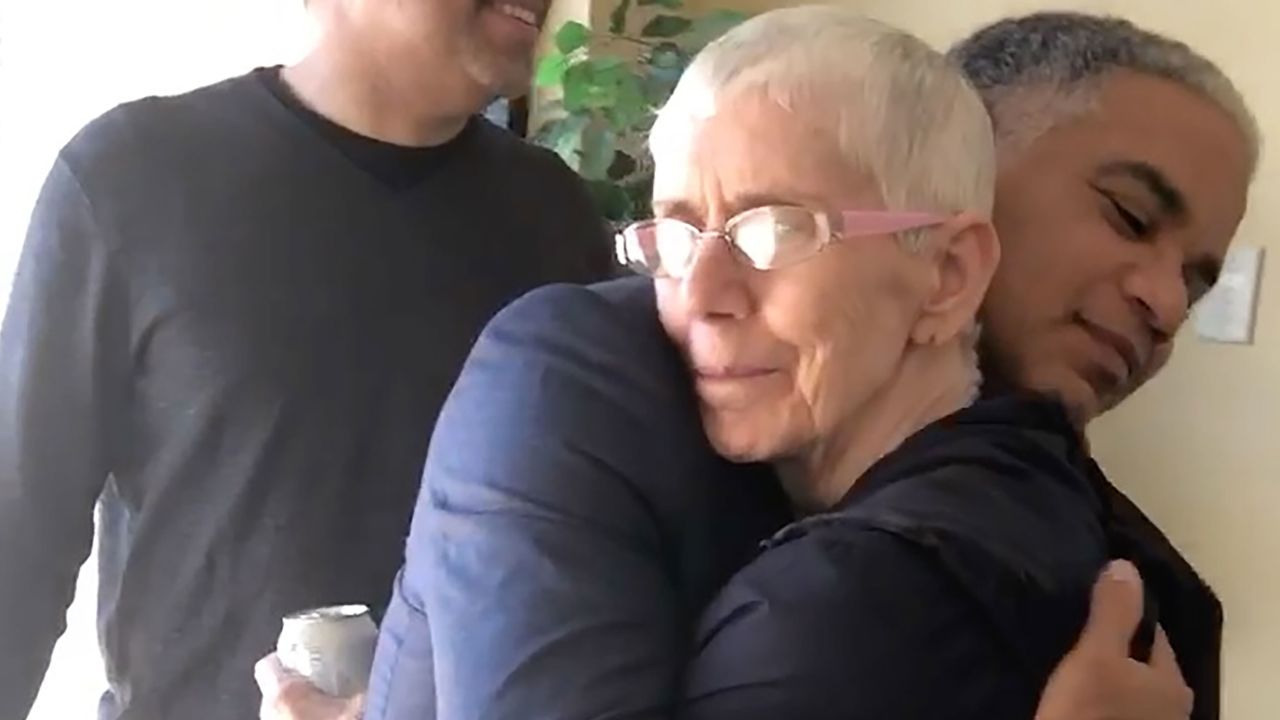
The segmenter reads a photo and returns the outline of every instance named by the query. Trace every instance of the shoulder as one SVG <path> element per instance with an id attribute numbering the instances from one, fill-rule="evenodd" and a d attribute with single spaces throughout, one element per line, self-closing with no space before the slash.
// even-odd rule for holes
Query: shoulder
<path id="1" fill-rule="evenodd" d="M 575 282 L 592 282 L 616 276 L 610 232 L 584 181 L 553 152 L 533 144 L 478 117 L 470 131 L 469 157 L 463 159 L 470 180 L 492 204 L 497 197 L 510 216 L 502 219 L 512 228 L 499 239 L 505 244 L 511 231 L 519 234 L 527 263 L 541 267 L 544 275 L 554 279 Z"/>
<path id="2" fill-rule="evenodd" d="M 582 325 L 596 327 L 601 333 L 615 328 L 620 332 L 644 329 L 642 340 L 663 337 L 656 311 L 656 302 L 651 279 L 639 276 L 632 276 L 590 285 L 566 284 L 552 284 L 530 291 L 504 308 L 490 324 L 490 328 L 531 323 L 536 327 L 544 323 L 563 325 L 566 332 L 578 331 Z M 664 346 L 670 347 L 669 341 L 663 340 Z"/>
<path id="3" fill-rule="evenodd" d="M 177 145 L 195 147 L 207 141 L 209 130 L 242 113 L 244 103 L 253 96 L 253 77 L 249 75 L 226 80 L 184 93 L 167 96 L 150 96 L 117 105 L 85 125 L 63 149 L 61 156 L 77 174 L 88 180 L 109 180 L 111 175 L 147 162 L 166 160 L 171 163 L 180 160 L 182 156 L 165 158 L 166 153 L 172 153 Z"/>
<path id="4" fill-rule="evenodd" d="M 769 543 L 763 552 L 734 576 L 704 620 L 704 639 L 715 635 L 722 625 L 735 622 L 743 607 L 755 607 L 763 614 L 789 617 L 790 632 L 800 627 L 833 628 L 848 622 L 861 621 L 855 614 L 845 614 L 841 609 L 856 599 L 863 600 L 908 589 L 938 591 L 946 587 L 934 557 L 925 547 L 911 540 L 872 526 L 847 524 L 840 525 L 811 525 L 810 531 Z"/>
<path id="5" fill-rule="evenodd" d="M 904 458 L 891 456 L 860 481 L 883 484 L 839 510 L 801 520 L 778 534 L 759 561 L 773 566 L 788 565 L 845 592 L 887 592 L 886 587 L 909 578 L 900 567 L 936 576 L 980 610 L 992 628 L 1033 663 L 1050 662 L 1065 651 L 1084 617 L 1089 589 L 1108 556 L 1108 544 L 1099 507 L 1056 430 L 1044 426 L 1009 424 L 1001 426 L 935 428 L 932 442 L 903 445 Z M 874 575 L 864 571 L 877 568 L 885 574 L 871 588 L 855 587 Z M 882 477 L 886 467 L 894 477 Z"/>
<path id="6" fill-rule="evenodd" d="M 481 118 L 476 118 L 475 132 L 478 145 L 487 151 L 503 158 L 508 168 L 515 168 L 525 172 L 533 172 L 554 182 L 576 185 L 580 184 L 577 174 L 570 168 L 553 152 L 529 141 L 512 132 L 499 127 Z"/>
<path id="7" fill-rule="evenodd" d="M 625 540 L 678 566 L 700 564 L 713 547 L 728 543 L 738 528 L 752 525 L 763 512 L 755 504 L 756 476 L 723 462 L 706 443 L 693 393 L 677 352 L 662 334 L 652 313 L 642 319 L 643 295 L 632 295 L 633 282 L 606 287 L 550 286 L 528 294 L 501 312 L 482 333 L 439 415 L 426 460 L 417 516 L 424 518 L 469 516 L 473 523 L 509 523 L 514 516 L 538 523 L 543 537 L 567 537 L 579 532 Z M 760 520 L 765 527 L 755 532 L 741 550 L 779 526 Z M 672 543 L 691 548 L 698 557 L 675 556 Z M 709 528 L 705 520 L 719 512 L 729 515 Z M 419 545 L 430 542 L 414 522 Z"/>
<path id="8" fill-rule="evenodd" d="M 118 105 L 87 123 L 59 152 L 57 163 L 75 182 L 93 212 L 96 224 L 120 246 L 139 244 L 138 222 L 148 223 L 159 208 L 182 206 L 178 196 L 218 173 L 213 164 L 236 162 L 236 152 L 227 152 L 234 139 L 244 137 L 246 132 L 261 134 L 258 113 L 245 111 L 254 100 L 253 76 L 242 76 L 178 95 L 146 97 Z"/>
<path id="9" fill-rule="evenodd" d="M 520 354 L 525 362 L 534 354 L 559 367 L 584 369 L 595 365 L 600 373 L 627 369 L 639 373 L 661 373 L 665 384 L 683 384 L 678 357 L 657 319 L 651 282 L 645 278 L 631 277 L 588 286 L 569 284 L 548 285 L 530 292 L 508 305 L 493 318 L 482 333 L 473 353 L 502 352 L 512 361 Z M 628 375 L 613 377 L 618 384 L 627 384 Z"/>
<path id="10" fill-rule="evenodd" d="M 842 636 L 871 617 L 862 611 L 886 596 L 914 602 L 934 600 L 938 591 L 945 588 L 942 575 L 934 571 L 933 562 L 918 545 L 874 528 L 848 526 L 836 533 L 823 526 L 771 545 L 732 577 L 703 615 L 697 635 L 701 656 L 731 656 L 748 648 L 767 647 L 787 658 L 803 655 L 806 647 L 820 637 Z M 767 674 L 774 670 L 762 667 L 757 671 Z M 912 594 L 928 589 L 925 595 Z"/>
<path id="11" fill-rule="evenodd" d="M 656 459 L 635 453 L 662 437 L 681 447 L 700 437 L 698 416 L 679 354 L 665 337 L 653 311 L 651 284 L 642 278 L 630 278 L 592 286 L 552 285 L 530 292 L 499 312 L 481 333 L 444 408 L 433 446 L 442 445 L 441 436 L 458 432 L 463 443 L 476 427 L 486 427 L 489 445 L 502 433 L 508 446 L 536 447 L 539 454 L 556 446 L 575 453 L 618 456 L 618 462 L 638 463 L 638 467 L 653 468 Z"/>
<path id="12" fill-rule="evenodd" d="M 199 109 L 209 104 L 204 98 L 211 93 L 224 92 L 215 86 L 172 97 L 147 97 L 118 105 L 89 121 L 61 149 L 43 187 L 31 227 L 50 228 L 80 213 L 92 223 L 94 242 L 103 242 L 108 249 L 118 250 L 121 244 L 130 242 L 131 234 L 123 231 L 130 218 L 153 213 L 163 193 L 181 173 L 199 172 L 200 163 L 181 147 L 205 147 L 208 134 L 199 129 L 211 120 Z"/>
<path id="13" fill-rule="evenodd" d="M 984 401 L 922 431 L 878 464 L 859 483 L 874 483 L 868 491 L 818 523 L 835 520 L 869 525 L 923 542 L 942 537 L 954 544 L 975 547 L 999 562 L 1052 586 L 1052 577 L 1093 571 L 1105 558 L 1104 509 L 1087 475 L 1087 458 L 1072 427 L 1055 405 L 1039 399 Z"/>
<path id="14" fill-rule="evenodd" d="M 848 671 L 854 667 L 893 683 L 900 673 L 926 673 L 939 677 L 938 692 L 945 697 L 957 676 L 987 683 L 1017 667 L 1020 673 L 1014 685 L 1027 693 L 1029 701 L 1077 635 L 1087 609 L 1088 587 L 1097 569 L 1086 564 L 1030 564 L 1002 538 L 975 534 L 920 518 L 915 500 L 890 503 L 869 518 L 840 514 L 815 518 L 783 532 L 751 563 L 734 576 L 702 617 L 698 635 L 700 658 L 690 685 L 694 695 L 712 697 L 726 686 L 726 676 L 736 685 L 748 674 L 747 684 L 784 686 L 801 679 L 820 688 L 848 687 Z M 767 656 L 776 660 L 748 672 L 736 658 Z M 877 687 L 860 688 L 869 697 L 880 697 Z M 1068 535 L 1052 542 L 1070 544 L 1080 540 Z M 1043 543 L 1029 553 L 1054 552 Z M 962 499 L 957 508 L 977 508 Z M 833 690 L 828 695 L 844 698 L 843 691 Z M 831 666 L 845 671 L 833 676 Z"/>
<path id="15" fill-rule="evenodd" d="M 472 147 L 490 161 L 482 165 L 500 174 L 499 181 L 516 193 L 515 199 L 544 203 L 553 200 L 571 205 L 558 211 L 565 213 L 575 211 L 580 215 L 587 209 L 594 215 L 589 196 L 582 179 L 555 153 L 481 118 L 476 117 Z"/>
<path id="16" fill-rule="evenodd" d="M 770 548 L 733 578 L 704 615 L 698 633 L 698 650 L 686 687 L 693 717 L 933 717 L 965 705 L 957 716 L 981 716 L 972 710 L 1031 703 L 1035 689 L 1010 670 L 1015 666 L 1001 633 L 994 633 L 985 612 L 946 571 L 936 554 L 921 544 L 875 528 L 860 527 L 837 533 L 820 530 Z"/>

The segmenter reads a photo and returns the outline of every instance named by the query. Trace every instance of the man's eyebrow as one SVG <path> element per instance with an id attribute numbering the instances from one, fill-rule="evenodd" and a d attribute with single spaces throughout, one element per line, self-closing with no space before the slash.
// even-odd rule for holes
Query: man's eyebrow
<path id="1" fill-rule="evenodd" d="M 1131 179 L 1141 184 L 1155 197 L 1163 214 L 1181 218 L 1188 214 L 1188 205 L 1185 196 L 1163 172 L 1152 164 L 1141 161 L 1117 161 L 1103 165 L 1097 173 L 1101 176 L 1122 177 Z"/>
<path id="2" fill-rule="evenodd" d="M 1188 213 L 1188 206 L 1185 196 L 1163 172 L 1150 163 L 1139 161 L 1117 161 L 1101 166 L 1098 174 L 1102 176 L 1119 176 L 1133 179 L 1143 185 L 1157 200 L 1163 213 L 1178 218 L 1185 218 Z M 1206 285 L 1213 286 L 1218 281 L 1222 270 L 1222 261 L 1218 258 L 1206 255 L 1191 262 L 1189 266 Z"/>

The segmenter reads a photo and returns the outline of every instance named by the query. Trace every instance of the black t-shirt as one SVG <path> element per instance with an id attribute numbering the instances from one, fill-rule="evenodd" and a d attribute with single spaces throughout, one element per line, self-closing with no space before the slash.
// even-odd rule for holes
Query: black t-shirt
<path id="1" fill-rule="evenodd" d="M 477 333 L 496 310 L 527 290 L 552 281 L 589 282 L 610 272 L 604 228 L 576 176 L 554 156 L 478 119 L 446 145 L 422 150 L 379 143 L 332 126 L 280 91 L 275 70 L 263 70 L 180 96 L 129 102 L 89 124 L 60 154 L 37 203 L 0 342 L 0 717 L 25 717 L 61 628 L 79 565 L 90 551 L 95 500 L 103 493 L 99 630 L 111 691 L 102 704 L 102 718 L 244 720 L 258 711 L 251 664 L 272 648 L 283 615 L 306 607 L 344 602 L 385 603 L 397 568 L 435 417 Z"/>
<path id="2" fill-rule="evenodd" d="M 475 131 L 479 124 L 486 121 L 474 116 L 456 139 L 441 146 L 416 147 L 399 145 L 358 134 L 332 121 L 305 105 L 284 80 L 279 67 L 257 69 L 254 75 L 272 94 L 300 120 L 346 156 L 350 161 L 393 189 L 407 188 L 421 181 L 433 165 L 465 143 L 467 134 Z"/>

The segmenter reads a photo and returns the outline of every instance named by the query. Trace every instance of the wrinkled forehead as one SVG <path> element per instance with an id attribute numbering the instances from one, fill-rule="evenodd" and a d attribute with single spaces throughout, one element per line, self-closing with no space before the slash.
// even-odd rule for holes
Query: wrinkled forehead
<path id="1" fill-rule="evenodd" d="M 709 194 L 731 205 L 737 198 L 762 196 L 822 199 L 829 203 L 873 189 L 875 185 L 840 141 L 839 123 L 817 110 L 818 104 L 793 104 L 789 107 L 754 87 L 717 100 L 713 110 L 700 117 L 665 118 L 664 136 L 652 144 L 655 163 L 654 203 L 704 201 Z"/>

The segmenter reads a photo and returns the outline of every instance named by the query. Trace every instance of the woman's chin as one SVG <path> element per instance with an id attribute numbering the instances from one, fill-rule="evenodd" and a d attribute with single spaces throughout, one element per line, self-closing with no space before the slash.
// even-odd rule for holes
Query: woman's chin
<path id="1" fill-rule="evenodd" d="M 706 430 L 708 439 L 713 449 L 723 458 L 732 462 L 741 463 L 757 462 L 769 460 L 775 454 L 772 447 L 758 434 L 738 428 L 716 427 L 707 426 Z"/>

